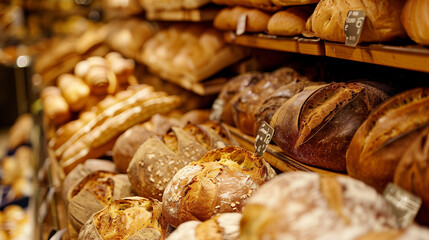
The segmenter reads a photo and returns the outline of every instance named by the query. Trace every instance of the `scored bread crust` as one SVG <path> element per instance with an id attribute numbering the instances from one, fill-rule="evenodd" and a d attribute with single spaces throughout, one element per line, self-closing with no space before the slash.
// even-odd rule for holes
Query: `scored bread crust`
<path id="1" fill-rule="evenodd" d="M 399 38 L 403 38 L 407 36 L 400 19 L 402 8 L 404 1 L 400 0 L 321 0 L 318 4 L 312 15 L 308 20 L 307 25 L 307 30 L 310 31 L 319 38 L 326 40 L 338 42 L 345 42 L 344 24 L 349 10 L 365 10 L 366 16 L 359 42 L 377 42 L 390 41 Z"/>
<path id="2" fill-rule="evenodd" d="M 369 114 L 379 103 L 387 98 L 387 94 L 380 90 L 367 84 L 358 82 L 354 83 L 333 83 L 323 86 L 313 86 L 305 89 L 284 103 L 277 111 L 273 117 L 271 123 L 275 131 L 273 139 L 285 152 L 297 160 L 310 165 L 342 172 L 346 171 L 346 152 L 353 135 Z"/>
<path id="3" fill-rule="evenodd" d="M 347 170 L 349 175 L 359 179 L 374 187 L 381 192 L 389 181 L 393 181 L 394 171 L 399 161 L 412 142 L 429 123 L 429 88 L 417 88 L 397 95 L 389 99 L 373 112 L 357 131 L 350 144 L 347 154 Z"/>
<path id="4" fill-rule="evenodd" d="M 139 197 L 130 197 L 114 201 L 108 206 L 93 215 L 85 224 L 79 234 L 79 240 L 110 240 L 119 239 L 152 240 L 159 240 L 164 239 L 167 224 L 161 214 L 161 206 L 160 202 L 154 199 L 150 199 Z"/>
<path id="5" fill-rule="evenodd" d="M 357 180 L 342 176 L 322 176 L 315 173 L 295 172 L 291 173 L 283 173 L 260 188 L 248 201 L 241 220 L 240 239 L 246 240 L 253 239 L 283 239 L 286 235 L 293 239 L 352 239 L 370 231 L 380 231 L 398 228 L 396 219 L 385 199 L 372 188 Z M 342 236 L 340 235 L 347 230 L 348 235 Z"/>
<path id="6" fill-rule="evenodd" d="M 177 172 L 166 188 L 163 197 L 163 213 L 169 223 L 175 227 L 186 221 L 193 220 L 205 221 L 216 213 L 233 212 L 240 212 L 248 197 L 261 185 L 275 176 L 274 170 L 261 158 L 255 156 L 246 150 L 235 146 L 229 146 L 224 148 L 213 150 L 207 153 L 203 158 L 196 162 L 192 162 Z"/>

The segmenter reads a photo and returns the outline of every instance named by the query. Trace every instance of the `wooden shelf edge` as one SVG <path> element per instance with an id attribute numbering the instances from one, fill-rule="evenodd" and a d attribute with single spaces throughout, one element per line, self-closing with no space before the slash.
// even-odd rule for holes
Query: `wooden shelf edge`
<path id="1" fill-rule="evenodd" d="M 250 47 L 267 49 L 295 53 L 320 56 L 325 56 L 342 59 L 393 67 L 429 73 L 429 49 L 421 46 L 393 46 L 380 44 L 362 45 L 355 47 L 349 47 L 344 44 L 305 38 L 295 37 L 288 38 L 278 37 L 262 34 L 257 35 L 247 34 L 238 36 L 233 32 L 226 32 L 223 37 L 227 43 Z"/>
<path id="2" fill-rule="evenodd" d="M 292 172 L 296 171 L 313 172 L 326 176 L 333 176 L 346 175 L 346 174 L 334 172 L 314 167 L 301 163 L 294 159 L 286 155 L 278 146 L 270 144 L 267 149 L 263 157 L 270 165 L 279 170 L 283 172 Z M 240 145 L 250 151 L 254 152 L 254 138 L 243 133 L 239 130 L 237 128 L 227 125 L 228 129 L 235 138 Z"/>

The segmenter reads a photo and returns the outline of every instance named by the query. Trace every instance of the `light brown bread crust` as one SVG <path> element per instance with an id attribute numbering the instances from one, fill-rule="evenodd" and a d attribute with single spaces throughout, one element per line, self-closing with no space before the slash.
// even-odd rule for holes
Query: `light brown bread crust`
<path id="1" fill-rule="evenodd" d="M 401 17 L 403 25 L 409 37 L 417 43 L 425 45 L 429 45 L 429 16 L 427 12 L 429 8 L 429 2 L 424 0 L 408 0 L 404 6 Z"/>
<path id="2" fill-rule="evenodd" d="M 374 187 L 381 192 L 389 181 L 393 180 L 394 172 L 399 161 L 414 139 L 417 138 L 425 126 L 429 124 L 429 89 L 425 88 L 417 88 L 397 95 L 384 102 L 379 108 L 373 112 L 357 131 L 350 144 L 347 154 L 347 170 L 350 176 L 357 178 Z"/>
<path id="3" fill-rule="evenodd" d="M 291 7 L 285 10 L 279 11 L 272 15 L 268 23 L 267 28 L 269 34 L 284 36 L 293 36 L 300 35 L 305 29 L 306 22 L 312 13 L 315 7 L 303 6 L 294 6 L 296 7 Z"/>
<path id="4" fill-rule="evenodd" d="M 163 197 L 163 213 L 169 223 L 175 226 L 190 220 L 196 220 L 205 221 L 215 214 L 229 212 L 240 212 L 248 197 L 261 185 L 266 181 L 270 180 L 275 174 L 274 170 L 261 158 L 255 156 L 250 152 L 242 148 L 234 146 L 227 147 L 210 151 L 200 160 L 189 164 L 178 172 L 173 178 L 166 188 Z"/>
<path id="5" fill-rule="evenodd" d="M 268 22 L 271 16 L 271 15 L 265 12 L 255 9 L 251 9 L 238 6 L 232 8 L 225 8 L 218 13 L 215 18 L 213 24 L 215 28 L 226 31 L 226 30 L 230 30 L 234 31 L 236 30 L 239 18 L 244 14 L 247 15 L 247 19 L 245 27 L 245 32 L 265 32 L 267 29 Z"/>

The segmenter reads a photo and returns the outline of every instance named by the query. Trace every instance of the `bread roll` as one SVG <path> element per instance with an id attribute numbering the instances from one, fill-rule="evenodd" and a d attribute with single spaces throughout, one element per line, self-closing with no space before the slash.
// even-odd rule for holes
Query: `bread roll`
<path id="1" fill-rule="evenodd" d="M 370 231 L 382 231 L 397 228 L 396 218 L 385 199 L 372 188 L 357 180 L 343 176 L 322 176 L 315 173 L 295 172 L 281 174 L 260 188 L 248 201 L 244 210 L 241 222 L 240 239 L 246 240 L 251 239 L 284 239 L 286 236 L 291 239 L 353 239 Z"/>
<path id="2" fill-rule="evenodd" d="M 166 230 L 167 224 L 161 214 L 161 205 L 159 201 L 140 197 L 130 197 L 114 201 L 109 205 L 100 211 L 92 215 L 92 216 L 85 224 L 79 234 L 79 240 L 85 240 L 89 239 L 100 240 L 129 239 L 142 240 L 157 240 L 164 239 Z"/>
<path id="3" fill-rule="evenodd" d="M 215 28 L 222 30 L 236 30 L 237 26 L 238 20 L 243 14 L 247 15 L 246 25 L 245 32 L 265 32 L 267 29 L 267 25 L 269 20 L 271 16 L 267 13 L 256 9 L 251 9 L 238 6 L 231 8 L 226 8 L 220 11 L 216 16 L 213 23 Z"/>
<path id="4" fill-rule="evenodd" d="M 182 223 L 187 221 L 194 220 L 204 221 L 210 219 L 214 214 L 230 212 L 240 212 L 247 199 L 260 185 L 274 177 L 275 173 L 273 169 L 261 158 L 255 156 L 250 152 L 242 148 L 234 146 L 227 147 L 211 151 L 198 161 L 189 164 L 177 172 L 166 188 L 162 199 L 163 207 L 163 213 L 169 223 L 174 226 L 178 226 Z"/>
<path id="5" fill-rule="evenodd" d="M 353 138 L 347 151 L 347 170 L 349 175 L 361 180 L 374 187 L 381 192 L 389 182 L 393 181 L 394 173 L 399 161 L 411 144 L 419 135 L 423 131 L 423 127 L 429 125 L 429 89 L 425 88 L 418 88 L 398 94 L 386 101 L 370 114 L 368 118 L 357 131 Z"/>
<path id="6" fill-rule="evenodd" d="M 429 45 L 429 16 L 427 13 L 429 9 L 429 2 L 424 0 L 408 0 L 404 6 L 401 17 L 402 23 L 409 37 L 414 41 L 420 44 Z"/>
<path id="7" fill-rule="evenodd" d="M 148 11 L 173 10 L 186 9 L 195 9 L 200 7 L 210 2 L 210 0 L 140 0 L 140 5 L 141 3 L 142 7 Z"/>
<path id="8" fill-rule="evenodd" d="M 172 233 L 167 237 L 167 240 L 180 240 L 184 239 L 191 240 L 217 239 L 222 240 L 238 240 L 239 234 L 239 225 L 241 217 L 241 213 L 222 213 L 224 214 L 219 214 L 204 222 L 196 221 L 189 221 L 182 224 Z"/>
<path id="9" fill-rule="evenodd" d="M 299 6 L 295 7 L 291 7 L 285 10 L 279 11 L 274 14 L 269 20 L 267 25 L 267 29 L 269 34 L 284 36 L 293 36 L 301 34 L 305 29 L 306 21 L 311 15 L 314 9 L 313 7 L 303 6 Z"/>
<path id="10" fill-rule="evenodd" d="M 41 94 L 41 98 L 43 106 L 45 116 L 55 125 L 59 125 L 64 123 L 68 121 L 71 117 L 70 108 L 63 96 L 61 95 L 61 91 L 56 87 L 52 86 L 48 86 L 42 90 Z"/>
<path id="11" fill-rule="evenodd" d="M 369 84 L 356 82 L 357 83 L 332 83 L 326 86 L 310 87 L 299 93 L 284 103 L 277 111 L 273 117 L 271 123 L 275 131 L 273 138 L 274 142 L 279 146 L 289 155 L 299 161 L 310 165 L 341 172 L 345 172 L 346 168 L 346 152 L 352 138 L 358 128 L 366 119 L 372 110 L 380 103 L 389 96 L 381 89 L 373 87 Z"/>
<path id="12" fill-rule="evenodd" d="M 92 214 L 102 209 L 113 201 L 126 197 L 134 196 L 127 175 L 123 174 L 116 174 L 102 171 L 92 172 L 71 189 L 69 197 L 70 197 L 68 208 L 68 218 L 73 228 L 78 232 L 79 232 L 84 223 L 90 218 Z"/>
<path id="13" fill-rule="evenodd" d="M 71 74 L 64 74 L 59 76 L 57 80 L 57 84 L 70 108 L 73 112 L 79 111 L 84 108 L 86 103 L 89 99 L 90 89 L 80 78 L 78 78 Z"/>
<path id="14" fill-rule="evenodd" d="M 119 53 L 115 52 L 111 52 L 105 56 L 106 59 L 109 63 L 110 67 L 115 75 L 117 79 L 120 84 L 124 84 L 128 82 L 128 78 L 134 73 L 135 68 L 135 64 L 133 60 L 123 58 Z"/>
<path id="15" fill-rule="evenodd" d="M 282 6 L 286 6 L 303 5 L 308 4 L 317 3 L 320 1 L 318 0 L 271 0 L 275 5 Z"/>
<path id="16" fill-rule="evenodd" d="M 337 42 L 345 42 L 344 24 L 349 10 L 365 10 L 366 17 L 359 42 L 377 42 L 390 41 L 399 38 L 404 38 L 406 33 L 401 23 L 400 17 L 404 1 L 402 0 L 321 0 L 318 4 L 313 14 L 308 20 L 308 26 L 307 30 L 311 32 L 316 36 L 322 39 Z"/>
<path id="17" fill-rule="evenodd" d="M 33 119 L 31 115 L 32 114 L 21 114 L 15 121 L 15 122 L 9 130 L 8 133 L 8 140 L 7 147 L 10 151 L 16 148 L 20 145 L 26 143 L 30 141 L 30 135 L 33 124 Z"/>
<path id="18" fill-rule="evenodd" d="M 253 85 L 257 82 L 262 78 L 263 74 L 258 72 L 252 72 L 248 73 L 245 73 L 233 78 L 223 86 L 222 90 L 219 94 L 218 99 L 222 99 L 224 101 L 224 105 L 222 114 L 221 119 L 224 122 L 229 125 L 234 125 L 233 105 L 240 95 L 239 94 L 248 86 Z"/>
<path id="19" fill-rule="evenodd" d="M 271 0 L 212 0 L 215 4 L 233 6 L 239 5 L 251 8 L 257 8 L 268 11 L 275 11 L 279 9 L 279 7 L 278 6 L 274 6 Z"/>
<path id="20" fill-rule="evenodd" d="M 429 194 L 427 190 L 429 185 L 428 179 L 429 177 L 429 143 L 428 139 L 429 135 L 429 127 L 425 127 L 421 134 L 415 138 L 409 147 L 404 153 L 396 168 L 394 176 L 394 183 L 408 191 L 418 196 L 422 199 L 422 206 L 417 217 L 417 221 L 422 224 L 429 225 Z"/>

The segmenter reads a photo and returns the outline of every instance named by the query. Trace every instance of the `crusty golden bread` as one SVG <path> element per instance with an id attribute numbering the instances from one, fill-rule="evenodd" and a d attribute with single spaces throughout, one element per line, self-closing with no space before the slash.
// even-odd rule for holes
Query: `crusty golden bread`
<path id="1" fill-rule="evenodd" d="M 64 98 L 61 94 L 60 89 L 54 86 L 48 86 L 43 89 L 41 93 L 41 98 L 43 106 L 44 111 L 44 115 L 48 118 L 51 123 L 55 125 L 60 125 L 70 120 L 71 114 L 69 106 Z"/>
<path id="2" fill-rule="evenodd" d="M 240 212 L 247 199 L 260 185 L 274 177 L 275 173 L 273 169 L 261 158 L 242 148 L 234 146 L 227 147 L 213 150 L 204 155 L 200 160 L 189 164 L 177 172 L 166 188 L 163 197 L 163 213 L 169 223 L 174 226 L 179 226 L 181 223 L 192 220 L 197 220 L 204 221 L 210 219 L 214 214 L 230 212 Z"/>
<path id="3" fill-rule="evenodd" d="M 420 44 L 429 45 L 429 16 L 427 12 L 429 8 L 429 2 L 424 0 L 408 0 L 404 6 L 402 11 L 401 20 L 402 18 L 402 23 L 409 37 L 414 41 Z"/>
<path id="4" fill-rule="evenodd" d="M 81 79 L 71 74 L 63 74 L 58 77 L 57 82 L 58 87 L 61 91 L 62 95 L 68 104 L 70 108 L 70 110 L 75 112 L 80 110 L 84 108 L 89 98 L 90 93 L 90 89 L 88 85 L 84 83 Z"/>
<path id="5" fill-rule="evenodd" d="M 311 15 L 314 9 L 313 7 L 305 6 L 298 6 L 294 7 L 290 7 L 285 10 L 279 11 L 272 15 L 268 22 L 267 27 L 268 33 L 270 34 L 284 36 L 293 36 L 300 35 L 304 31 L 307 20 Z"/>
<path id="6" fill-rule="evenodd" d="M 247 18 L 245 28 L 245 32 L 265 32 L 267 29 L 267 25 L 271 15 L 267 13 L 257 9 L 253 9 L 237 6 L 233 8 L 226 8 L 220 11 L 216 16 L 213 24 L 215 28 L 222 30 L 236 30 L 239 18 L 243 15 L 247 15 Z"/>

